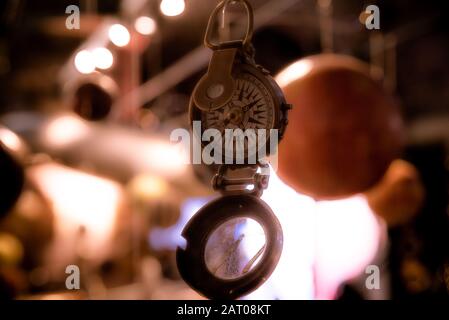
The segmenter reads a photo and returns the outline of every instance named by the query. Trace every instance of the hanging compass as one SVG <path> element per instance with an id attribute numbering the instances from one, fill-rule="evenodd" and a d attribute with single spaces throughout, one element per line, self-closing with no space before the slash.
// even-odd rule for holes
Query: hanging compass
<path id="1" fill-rule="evenodd" d="M 270 137 L 274 132 L 280 140 L 287 124 L 287 117 L 286 113 L 290 106 L 286 103 L 281 90 L 265 70 L 252 64 L 241 64 L 234 67 L 233 74 L 235 89 L 228 102 L 218 108 L 202 109 L 195 103 L 195 99 L 191 99 L 190 116 L 192 121 L 201 121 L 201 137 L 207 129 L 218 129 L 223 143 L 223 156 L 226 148 L 230 148 L 230 143 L 234 143 L 232 157 L 235 158 L 237 150 L 243 150 L 246 163 L 253 164 L 248 161 L 249 156 L 263 149 L 263 154 L 268 155 L 274 152 L 270 147 Z M 244 139 L 231 139 L 224 134 L 227 128 L 233 135 L 239 129 L 246 134 Z M 240 140 L 243 145 L 239 148 L 237 144 Z M 265 137 L 260 137 L 262 131 Z M 255 147 L 250 148 L 251 144 Z"/>
<path id="2" fill-rule="evenodd" d="M 256 153 L 263 151 L 262 154 L 267 156 L 274 152 L 270 146 L 270 135 L 275 134 L 279 141 L 282 137 L 287 123 L 287 112 L 291 107 L 285 100 L 283 93 L 268 71 L 254 62 L 254 50 L 251 43 L 253 20 L 252 8 L 246 0 L 227 0 L 220 3 L 211 15 L 205 37 L 205 45 L 214 51 L 209 65 L 208 72 L 203 76 L 194 89 L 190 103 L 190 117 L 192 121 L 201 121 L 201 131 L 196 133 L 200 135 L 197 140 L 202 141 L 203 133 L 209 129 L 217 129 L 223 142 L 222 159 L 224 163 L 226 148 L 230 149 L 231 142 L 233 146 L 232 155 L 226 155 L 229 161 L 230 156 L 234 161 L 238 150 L 243 152 L 244 163 L 254 164 L 247 160 Z M 248 16 L 246 36 L 244 40 L 235 40 L 216 44 L 212 43 L 212 26 L 217 14 L 221 10 L 225 11 L 228 5 L 233 2 L 240 2 L 245 6 Z M 238 128 L 246 134 L 244 139 L 231 139 L 226 136 L 226 129 L 232 130 L 229 134 L 239 133 Z"/>
<path id="3" fill-rule="evenodd" d="M 251 43 L 253 23 L 253 11 L 247 0 L 225 0 L 218 5 L 211 15 L 205 37 L 205 45 L 213 50 L 207 73 L 200 80 L 193 91 L 190 103 L 190 117 L 192 124 L 197 121 L 201 124 L 201 130 L 193 133 L 202 136 L 207 130 L 214 133 L 212 138 L 221 141 L 219 163 L 223 163 L 213 181 L 214 189 L 221 192 L 224 196 L 204 206 L 187 225 L 182 234 L 187 242 L 186 247 L 177 249 L 177 261 L 180 274 L 190 286 L 208 298 L 234 299 L 253 291 L 267 279 L 275 268 L 280 257 L 283 240 L 281 227 L 276 217 L 267 204 L 260 199 L 263 190 L 268 186 L 269 168 L 264 158 L 274 152 L 272 145 L 281 139 L 287 124 L 287 113 L 291 106 L 286 102 L 282 92 L 267 70 L 254 62 L 254 50 Z M 222 9 L 223 15 L 231 3 L 239 3 L 244 5 L 248 15 L 246 35 L 244 39 L 217 43 L 211 41 L 212 28 L 218 12 Z"/>
<path id="4" fill-rule="evenodd" d="M 201 118 L 202 122 L 206 128 L 216 128 L 223 132 L 226 128 L 243 130 L 247 128 L 258 129 L 270 129 L 274 127 L 275 117 L 278 116 L 272 97 L 260 80 L 248 73 L 241 73 L 236 80 L 236 89 L 229 103 L 217 109 L 207 112 L 201 112 Z"/>

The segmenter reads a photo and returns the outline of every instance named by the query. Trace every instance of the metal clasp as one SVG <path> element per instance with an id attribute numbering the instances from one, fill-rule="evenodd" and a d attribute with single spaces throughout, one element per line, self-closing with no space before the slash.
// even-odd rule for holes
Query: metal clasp
<path id="1" fill-rule="evenodd" d="M 257 164 L 259 165 L 245 166 L 234 166 L 224 165 L 220 166 L 218 172 L 214 177 L 212 182 L 214 190 L 219 191 L 226 195 L 233 195 L 246 194 L 260 197 L 265 189 L 268 187 L 269 179 L 269 168 L 268 164 Z M 243 170 L 245 169 L 249 171 L 251 176 L 247 177 L 229 177 L 227 174 L 229 169 L 234 171 L 239 170 Z M 248 186 L 254 186 L 251 190 Z M 257 172 L 260 167 L 261 171 Z"/>
<path id="2" fill-rule="evenodd" d="M 224 0 L 216 7 L 210 16 L 205 35 L 204 42 L 205 46 L 206 46 L 213 50 L 216 50 L 228 48 L 234 48 L 245 47 L 249 45 L 252 39 L 253 27 L 254 20 L 252 7 L 247 0 Z M 231 40 L 215 44 L 211 42 L 212 34 L 212 27 L 219 11 L 222 10 L 223 14 L 224 15 L 230 3 L 242 3 L 247 11 L 247 25 L 246 34 L 244 39 L 235 40 Z"/>

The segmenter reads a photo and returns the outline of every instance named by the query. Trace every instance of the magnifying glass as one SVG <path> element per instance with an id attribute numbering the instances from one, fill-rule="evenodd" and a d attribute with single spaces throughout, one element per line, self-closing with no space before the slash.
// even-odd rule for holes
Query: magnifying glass
<path id="1" fill-rule="evenodd" d="M 246 194 L 224 196 L 205 205 L 184 228 L 182 235 L 186 240 L 186 247 L 177 249 L 177 262 L 179 271 L 184 280 L 194 289 L 205 297 L 212 299 L 236 299 L 253 291 L 266 281 L 274 270 L 278 262 L 282 251 L 283 241 L 282 229 L 278 220 L 268 205 L 256 196 Z"/>

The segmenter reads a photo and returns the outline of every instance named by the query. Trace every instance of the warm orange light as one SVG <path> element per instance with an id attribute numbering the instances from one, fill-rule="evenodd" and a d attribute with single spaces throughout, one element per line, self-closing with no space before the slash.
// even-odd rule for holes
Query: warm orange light
<path id="1" fill-rule="evenodd" d="M 175 16 L 179 15 L 183 13 L 185 9 L 185 4 L 184 0 L 162 0 L 161 4 L 160 5 L 160 9 L 163 14 L 167 16 Z"/>
<path id="2" fill-rule="evenodd" d="M 113 64 L 113 56 L 111 52 L 111 51 L 106 48 L 102 47 L 100 47 L 92 50 L 93 60 L 94 58 L 94 63 L 97 68 L 105 70 L 105 69 L 109 69 Z"/>
<path id="3" fill-rule="evenodd" d="M 130 41 L 130 34 L 127 28 L 124 26 L 120 24 L 113 24 L 109 29 L 108 36 L 109 34 L 109 38 L 113 44 L 119 47 L 123 47 L 127 45 Z"/>
<path id="4" fill-rule="evenodd" d="M 306 59 L 301 60 L 296 62 L 290 65 L 278 74 L 275 78 L 277 82 L 281 87 L 285 86 L 295 80 L 304 76 L 309 73 L 312 68 L 313 64 L 312 62 Z"/>
<path id="5" fill-rule="evenodd" d="M 81 254 L 87 256 L 100 255 L 107 245 L 111 237 L 117 212 L 121 198 L 121 189 L 118 184 L 110 180 L 78 171 L 58 164 L 50 163 L 40 165 L 30 168 L 29 173 L 45 197 L 51 201 L 55 214 L 55 222 L 56 232 L 62 239 L 73 239 L 78 237 L 80 228 L 85 230 L 82 237 L 84 245 Z"/>
<path id="6" fill-rule="evenodd" d="M 74 60 L 74 64 L 76 68 L 79 72 L 84 74 L 88 74 L 94 71 L 95 67 L 94 58 L 91 52 L 87 50 L 80 50 L 75 56 Z"/>
<path id="7" fill-rule="evenodd" d="M 86 123 L 78 117 L 73 115 L 66 114 L 54 117 L 46 124 L 44 129 L 42 138 L 44 144 L 48 145 L 50 148 L 63 146 L 74 142 L 78 141 L 87 135 L 89 129 Z"/>
<path id="8" fill-rule="evenodd" d="M 157 25 L 155 21 L 150 17 L 146 16 L 142 16 L 137 18 L 134 24 L 135 29 L 141 34 L 145 35 L 149 35 L 154 33 L 157 29 Z"/>
<path id="9" fill-rule="evenodd" d="M 2 143 L 8 148 L 15 151 L 19 150 L 23 148 L 23 144 L 18 136 L 13 132 L 5 128 L 0 128 L 0 142 Z"/>

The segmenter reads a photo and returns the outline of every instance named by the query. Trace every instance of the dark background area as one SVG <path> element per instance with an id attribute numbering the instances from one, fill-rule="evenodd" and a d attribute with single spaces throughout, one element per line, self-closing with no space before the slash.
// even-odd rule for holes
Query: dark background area
<path id="1" fill-rule="evenodd" d="M 334 40 L 334 52 L 354 55 L 364 60 L 369 60 L 368 41 L 369 31 L 362 27 L 358 19 L 359 14 L 368 4 L 378 4 L 381 14 L 381 33 L 386 34 L 395 33 L 397 40 L 397 95 L 401 98 L 405 119 L 410 120 L 431 115 L 447 115 L 449 108 L 449 66 L 447 62 L 449 57 L 448 4 L 442 1 L 337 1 L 333 2 L 333 17 L 335 21 Z M 75 34 L 61 26 L 60 30 L 46 29 L 45 25 L 55 18 L 60 18 L 60 25 L 64 22 L 65 8 L 71 4 L 80 5 L 82 18 L 87 2 L 73 1 L 3 1 L 1 5 L 0 68 L 0 105 L 2 110 L 39 108 L 39 102 L 47 97 L 57 97 L 58 91 L 55 81 L 58 68 L 81 42 L 85 36 L 82 32 Z M 256 59 L 274 73 L 297 57 L 321 52 L 315 0 L 303 0 L 255 33 L 254 41 L 257 54 Z M 144 78 L 149 78 L 201 43 L 208 15 L 217 1 L 192 0 L 187 7 L 186 14 L 176 19 L 157 18 L 161 25 L 161 56 L 156 59 L 151 49 L 144 53 L 143 63 L 150 67 L 142 71 Z M 97 1 L 97 12 L 102 15 L 116 15 L 120 7 L 119 1 Z M 193 77 L 178 85 L 177 91 L 188 95 L 197 78 Z M 252 1 L 255 8 L 264 4 L 264 0 Z M 161 62 L 155 66 L 154 60 Z"/>

